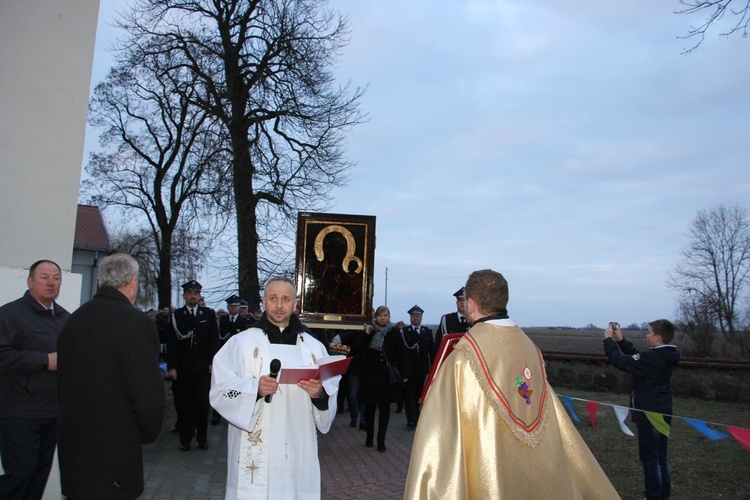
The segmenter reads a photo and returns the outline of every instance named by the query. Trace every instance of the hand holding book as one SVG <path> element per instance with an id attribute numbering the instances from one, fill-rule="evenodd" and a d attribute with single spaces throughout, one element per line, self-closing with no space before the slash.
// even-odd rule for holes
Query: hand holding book
<path id="1" fill-rule="evenodd" d="M 319 359 L 317 366 L 295 367 L 282 367 L 278 380 L 280 384 L 296 384 L 301 380 L 320 379 L 325 380 L 334 376 L 344 374 L 348 368 L 352 358 L 341 355 L 335 355 L 333 356 L 327 356 Z"/>

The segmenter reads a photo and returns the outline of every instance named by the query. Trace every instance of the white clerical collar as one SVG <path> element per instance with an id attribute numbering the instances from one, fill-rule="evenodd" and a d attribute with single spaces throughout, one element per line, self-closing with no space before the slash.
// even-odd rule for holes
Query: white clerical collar
<path id="1" fill-rule="evenodd" d="M 484 323 L 498 326 L 511 327 L 516 326 L 516 325 L 510 318 L 507 318 L 503 319 L 493 319 L 485 321 L 484 322 Z"/>

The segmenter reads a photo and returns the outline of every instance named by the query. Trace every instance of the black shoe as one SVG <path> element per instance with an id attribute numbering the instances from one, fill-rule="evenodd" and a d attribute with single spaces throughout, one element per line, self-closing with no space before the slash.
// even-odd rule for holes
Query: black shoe
<path id="1" fill-rule="evenodd" d="M 365 446 L 366 447 L 370 448 L 373 447 L 373 440 L 370 436 L 370 438 L 366 439 Z"/>
<path id="2" fill-rule="evenodd" d="M 203 450 L 207 450 L 208 448 L 209 447 L 207 442 L 206 442 L 199 443 L 199 449 Z"/>
<path id="3" fill-rule="evenodd" d="M 360 423 L 359 425 L 359 429 L 362 430 L 366 430 L 366 424 L 364 423 Z"/>
<path id="4" fill-rule="evenodd" d="M 220 417 L 216 416 L 215 416 L 211 418 L 210 424 L 214 426 L 219 424 L 220 421 Z"/>
<path id="5" fill-rule="evenodd" d="M 355 420 L 351 420 L 349 425 L 351 426 L 349 427 L 356 428 L 357 426 L 357 421 Z"/>
<path id="6" fill-rule="evenodd" d="M 182 451 L 189 451 L 190 449 L 190 445 L 188 444 L 180 444 L 179 449 Z"/>
<path id="7" fill-rule="evenodd" d="M 377 451 L 382 453 L 386 451 L 386 448 L 384 443 L 378 443 Z"/>
<path id="8" fill-rule="evenodd" d="M 176 423 L 170 431 L 170 433 L 174 434 L 175 433 L 179 432 L 179 429 Z"/>
<path id="9" fill-rule="evenodd" d="M 416 426 L 417 425 L 413 422 L 407 422 L 407 428 L 412 429 L 414 429 Z"/>
<path id="10" fill-rule="evenodd" d="M 396 410 L 397 415 L 398 414 L 402 413 L 403 410 L 403 406 L 398 406 Z"/>

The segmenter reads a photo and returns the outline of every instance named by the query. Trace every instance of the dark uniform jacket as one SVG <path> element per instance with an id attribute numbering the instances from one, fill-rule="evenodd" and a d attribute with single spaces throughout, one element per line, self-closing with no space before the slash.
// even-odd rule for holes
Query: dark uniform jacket
<path id="1" fill-rule="evenodd" d="M 59 333 L 70 314 L 57 303 L 53 303 L 53 312 L 49 311 L 26 291 L 21 298 L 6 304 L 0 308 L 0 419 L 56 419 L 58 412 L 57 377 L 55 372 L 47 370 L 47 354 L 57 352 L 57 344 Z"/>
<path id="2" fill-rule="evenodd" d="M 179 377 L 180 372 L 197 374 L 210 372 L 208 367 L 213 363 L 213 358 L 219 347 L 218 325 L 213 309 L 197 306 L 195 318 L 191 315 L 187 307 L 184 306 L 172 312 L 167 328 L 167 360 L 168 370 L 176 369 Z"/>
<path id="3" fill-rule="evenodd" d="M 438 348 L 444 335 L 454 333 L 464 333 L 470 329 L 465 317 L 459 319 L 458 311 L 444 315 L 441 319 L 441 321 L 436 331 L 434 341 L 436 348 Z"/>
<path id="4" fill-rule="evenodd" d="M 406 344 L 410 370 L 413 375 L 419 375 L 423 376 L 429 373 L 432 361 L 435 355 L 435 346 L 431 329 L 421 326 L 418 334 L 410 324 L 402 330 L 405 344 Z"/>
<path id="5" fill-rule="evenodd" d="M 251 327 L 256 322 L 253 320 L 248 316 L 243 317 L 238 314 L 234 323 L 231 322 L 229 313 L 219 319 L 219 330 L 221 345 L 222 345 L 232 336 Z"/>
<path id="6" fill-rule="evenodd" d="M 674 345 L 655 346 L 638 352 L 631 342 L 624 339 L 618 342 L 611 338 L 605 338 L 603 343 L 605 352 L 610 362 L 619 369 L 633 376 L 633 390 L 631 396 L 631 408 L 655 412 L 667 415 L 672 415 L 672 392 L 670 381 L 674 367 L 679 363 L 680 353 Z M 642 411 L 631 412 L 631 418 L 634 423 L 648 424 L 649 420 Z M 671 424 L 671 417 L 665 416 L 665 421 Z"/>
<path id="7" fill-rule="evenodd" d="M 60 393 L 60 412 L 58 424 L 59 442 L 58 450 L 62 490 L 65 496 L 77 499 L 133 499 L 143 492 L 143 471 L 142 444 L 155 441 L 161 428 L 165 409 L 165 391 L 162 373 L 159 367 L 159 340 L 155 324 L 146 314 L 134 308 L 123 294 L 111 287 L 101 287 L 92 300 L 83 305 L 71 315 L 60 335 L 58 346 L 58 374 Z"/>

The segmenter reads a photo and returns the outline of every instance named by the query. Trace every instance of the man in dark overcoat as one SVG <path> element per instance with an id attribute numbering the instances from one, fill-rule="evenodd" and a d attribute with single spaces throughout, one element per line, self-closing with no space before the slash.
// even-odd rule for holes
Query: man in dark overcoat
<path id="1" fill-rule="evenodd" d="M 141 495 L 144 490 L 142 444 L 155 442 L 161 428 L 165 409 L 165 391 L 162 373 L 159 367 L 159 340 L 155 323 L 144 313 L 133 306 L 138 292 L 138 263 L 127 254 L 115 254 L 102 259 L 99 268 L 99 288 L 94 298 L 75 311 L 64 325 L 58 344 L 59 419 L 58 423 L 59 439 L 58 450 L 62 493 L 70 499 L 134 499 Z"/>
<path id="2" fill-rule="evenodd" d="M 198 306 L 202 287 L 196 280 L 191 280 L 182 285 L 186 305 L 172 312 L 167 329 L 167 364 L 169 376 L 178 382 L 175 387 L 175 398 L 180 440 L 180 450 L 189 451 L 194 431 L 200 449 L 204 450 L 208 449 L 207 433 L 209 406 L 209 396 L 213 358 L 219 348 L 218 323 L 213 309 Z"/>
<path id="3" fill-rule="evenodd" d="M 60 291 L 62 272 L 58 264 L 49 260 L 40 260 L 30 266 L 27 282 L 28 289 L 22 297 L 0 307 L 0 457 L 4 471 L 0 476 L 0 500 L 37 500 L 42 498 L 53 462 L 57 435 L 58 399 L 56 374 L 57 366 L 57 339 L 69 313 L 55 301 Z"/>

